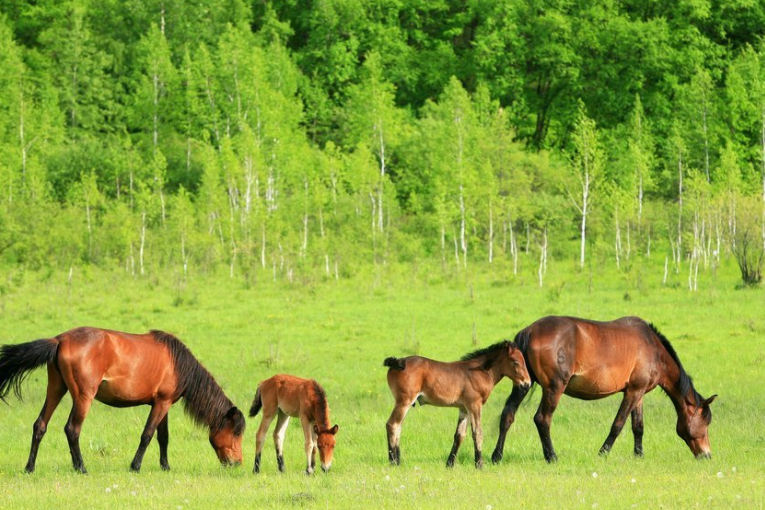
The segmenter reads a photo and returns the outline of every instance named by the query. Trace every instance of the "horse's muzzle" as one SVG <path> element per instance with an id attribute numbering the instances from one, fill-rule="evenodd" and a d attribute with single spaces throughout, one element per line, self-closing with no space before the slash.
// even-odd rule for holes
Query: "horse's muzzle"
<path id="1" fill-rule="evenodd" d="M 703 452 L 695 456 L 697 460 L 702 460 L 711 459 L 712 457 L 711 452 Z"/>

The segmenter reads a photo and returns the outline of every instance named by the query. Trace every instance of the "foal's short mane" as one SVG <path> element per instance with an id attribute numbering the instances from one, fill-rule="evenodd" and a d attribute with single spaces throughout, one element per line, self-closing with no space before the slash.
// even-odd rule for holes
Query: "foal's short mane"
<path id="1" fill-rule="evenodd" d="M 497 358 L 502 352 L 507 350 L 512 343 L 508 339 L 494 344 L 487 347 L 476 350 L 461 357 L 461 361 L 465 361 L 476 360 L 481 358 L 485 358 L 483 364 L 481 365 L 481 369 L 486 370 L 490 369 L 493 365 Z"/>
<path id="2" fill-rule="evenodd" d="M 167 346 L 173 358 L 178 388 L 178 393 L 184 398 L 184 408 L 197 425 L 207 425 L 212 433 L 216 433 L 225 427 L 229 418 L 234 420 L 234 434 L 239 436 L 243 433 L 245 425 L 243 414 L 231 412 L 236 408 L 224 393 L 211 374 L 199 362 L 190 351 L 177 337 L 163 331 L 153 330 L 150 333 L 156 341 Z"/>
<path id="3" fill-rule="evenodd" d="M 328 407 L 325 390 L 315 381 L 312 381 L 313 386 L 313 390 L 316 396 L 315 409 L 315 421 L 319 426 L 320 428 L 329 429 L 329 424 Z"/>
<path id="4" fill-rule="evenodd" d="M 702 398 L 698 392 L 694 388 L 691 376 L 686 372 L 675 350 L 667 338 L 651 323 L 648 324 L 653 333 L 659 338 L 667 352 L 677 365 L 679 370 L 678 390 L 682 396 L 688 395 L 689 390 L 693 394 L 697 407 L 700 403 Z"/>

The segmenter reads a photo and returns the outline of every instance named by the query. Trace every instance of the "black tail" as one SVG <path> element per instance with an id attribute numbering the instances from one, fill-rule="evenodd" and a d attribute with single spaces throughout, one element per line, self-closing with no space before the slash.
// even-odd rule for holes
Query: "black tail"
<path id="1" fill-rule="evenodd" d="M 262 407 L 262 400 L 261 398 L 260 385 L 257 390 L 251 407 L 249 413 L 249 417 L 253 417 L 257 415 L 260 411 Z"/>
<path id="2" fill-rule="evenodd" d="M 34 369 L 54 361 L 56 357 L 58 346 L 58 341 L 54 339 L 42 339 L 26 343 L 11 345 L 11 344 L 0 346 L 0 397 L 5 403 L 5 398 L 12 388 L 17 397 L 22 400 L 21 385 L 30 372 Z"/>
<path id="3" fill-rule="evenodd" d="M 405 364 L 405 359 L 392 357 L 389 357 L 384 360 L 384 365 L 394 370 L 403 371 L 405 368 L 406 362 Z"/>
<path id="4" fill-rule="evenodd" d="M 534 384 L 538 380 L 528 362 L 528 350 L 531 339 L 531 335 L 528 327 L 518 332 L 515 336 L 513 342 L 524 356 L 526 363 L 526 367 L 530 377 L 532 386 L 531 389 L 531 395 L 533 392 L 536 387 Z M 526 399 L 527 403 L 530 399 Z"/>

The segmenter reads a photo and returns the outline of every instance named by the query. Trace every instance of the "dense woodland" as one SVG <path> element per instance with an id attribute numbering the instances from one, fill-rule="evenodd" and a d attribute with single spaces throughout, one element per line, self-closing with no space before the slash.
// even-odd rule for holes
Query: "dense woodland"
<path id="1" fill-rule="evenodd" d="M 542 286 L 548 258 L 585 268 L 595 253 L 624 271 L 642 257 L 654 256 L 693 290 L 699 273 L 734 255 L 746 281 L 760 281 L 765 233 L 765 3 L 751 0 L 285 0 L 280 2 L 235 0 L 43 0 L 26 2 L 0 0 L 0 257 L 4 264 L 64 269 L 91 264 L 146 275 L 171 268 L 185 275 L 226 267 L 232 277 L 255 281 L 259 274 L 291 281 L 302 274 L 341 278 L 363 265 L 433 260 L 450 272 L 488 263 L 534 273 Z"/>

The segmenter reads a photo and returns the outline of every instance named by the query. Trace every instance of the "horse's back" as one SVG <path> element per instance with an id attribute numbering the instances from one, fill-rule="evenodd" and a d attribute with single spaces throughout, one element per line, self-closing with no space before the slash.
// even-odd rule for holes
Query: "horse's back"
<path id="1" fill-rule="evenodd" d="M 571 317 L 544 317 L 529 327 L 530 338 L 526 356 L 537 378 L 545 386 L 556 380 L 566 382 L 566 394 L 580 398 L 599 398 L 621 391 L 629 384 L 649 384 L 652 371 L 650 365 L 654 359 L 656 345 L 647 323 L 638 317 L 625 317 L 611 321 L 596 321 Z"/>
<path id="2" fill-rule="evenodd" d="M 157 341 L 153 334 L 134 334 L 89 327 L 79 327 L 56 336 L 59 342 L 58 365 L 71 392 L 73 386 L 78 386 L 74 391 L 96 392 L 95 399 L 114 406 L 128 406 L 148 403 L 156 397 L 173 398 L 176 387 L 173 358 L 167 346 Z"/>

